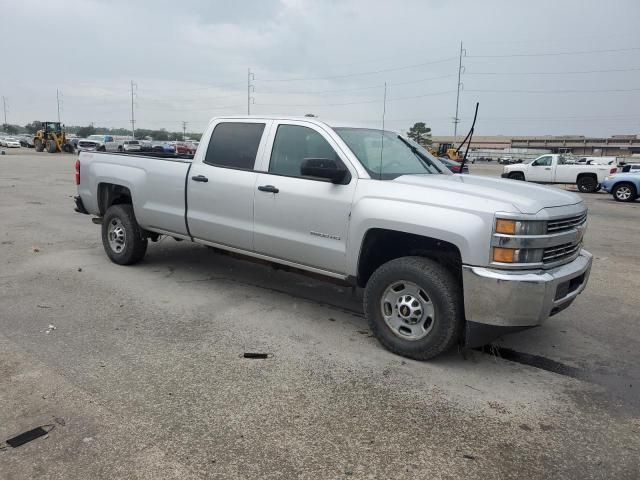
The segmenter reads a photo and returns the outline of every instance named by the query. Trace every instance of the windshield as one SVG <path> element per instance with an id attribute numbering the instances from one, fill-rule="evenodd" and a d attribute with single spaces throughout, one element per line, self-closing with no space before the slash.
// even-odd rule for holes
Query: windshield
<path id="1" fill-rule="evenodd" d="M 101 135 L 91 135 L 87 138 L 89 139 L 96 140 L 102 140 L 104 137 Z"/>
<path id="2" fill-rule="evenodd" d="M 375 129 L 355 128 L 336 128 L 334 129 L 355 155 L 373 179 L 391 180 L 403 175 L 414 175 L 447 173 L 448 169 L 439 162 L 423 148 L 413 141 L 400 137 L 397 133 Z"/>

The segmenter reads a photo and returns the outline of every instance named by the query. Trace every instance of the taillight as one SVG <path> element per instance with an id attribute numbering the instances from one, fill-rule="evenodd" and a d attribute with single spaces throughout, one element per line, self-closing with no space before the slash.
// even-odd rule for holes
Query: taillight
<path id="1" fill-rule="evenodd" d="M 462 167 L 458 166 L 453 166 L 452 168 L 453 172 L 459 173 L 460 172 L 460 168 Z"/>
<path id="2" fill-rule="evenodd" d="M 613 174 L 617 172 L 617 168 L 611 168 L 610 170 L 610 174 Z"/>
<path id="3" fill-rule="evenodd" d="M 80 163 L 79 159 L 77 159 L 75 165 L 75 179 L 76 185 L 80 185 Z"/>

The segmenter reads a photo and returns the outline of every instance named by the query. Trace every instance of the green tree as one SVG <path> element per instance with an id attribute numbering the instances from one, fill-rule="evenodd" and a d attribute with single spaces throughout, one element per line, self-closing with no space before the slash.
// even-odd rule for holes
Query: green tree
<path id="1" fill-rule="evenodd" d="M 93 125 L 88 125 L 90 126 L 82 127 L 78 128 L 76 132 L 77 136 L 81 138 L 85 138 L 91 135 L 95 134 L 96 130 Z"/>
<path id="2" fill-rule="evenodd" d="M 160 129 L 162 130 L 153 131 L 152 130 L 151 135 L 154 140 L 161 141 L 165 141 L 169 140 L 169 133 L 164 129 Z"/>
<path id="3" fill-rule="evenodd" d="M 42 123 L 39 121 L 34 121 L 29 124 L 25 125 L 25 128 L 29 134 L 35 134 L 36 132 L 42 128 Z"/>
<path id="4" fill-rule="evenodd" d="M 8 133 L 13 135 L 14 134 L 18 133 L 18 129 L 15 125 L 7 124 L 3 124 L 2 127 L 3 130 Z"/>
<path id="5" fill-rule="evenodd" d="M 407 135 L 417 143 L 423 146 L 432 145 L 431 132 L 431 128 L 427 127 L 424 122 L 416 122 L 409 130 Z"/>

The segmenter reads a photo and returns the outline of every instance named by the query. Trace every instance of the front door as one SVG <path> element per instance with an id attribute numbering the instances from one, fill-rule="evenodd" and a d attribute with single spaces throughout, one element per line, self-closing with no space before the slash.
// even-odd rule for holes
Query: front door
<path id="1" fill-rule="evenodd" d="M 254 243 L 257 252 L 296 263 L 338 273 L 346 272 L 346 256 L 347 236 L 351 205 L 357 179 L 352 171 L 340 185 L 321 179 L 301 176 L 301 165 L 304 159 L 329 159 L 348 165 L 336 152 L 339 150 L 333 139 L 316 126 L 302 122 L 275 122 L 270 137 L 271 152 L 269 158 L 267 172 L 258 174 L 255 193 L 254 212 Z"/>
<path id="2" fill-rule="evenodd" d="M 214 125 L 211 139 L 206 151 L 201 153 L 202 157 L 195 158 L 187 178 L 187 216 L 190 233 L 192 237 L 214 243 L 249 251 L 253 250 L 253 204 L 257 173 L 253 168 L 263 149 L 266 138 L 265 132 L 268 122 L 255 120 L 229 121 L 225 120 Z"/>
<path id="3" fill-rule="evenodd" d="M 537 158 L 537 159 L 532 162 L 526 173 L 526 180 L 534 182 L 549 183 L 553 182 L 552 167 L 552 156 L 548 155 Z"/>

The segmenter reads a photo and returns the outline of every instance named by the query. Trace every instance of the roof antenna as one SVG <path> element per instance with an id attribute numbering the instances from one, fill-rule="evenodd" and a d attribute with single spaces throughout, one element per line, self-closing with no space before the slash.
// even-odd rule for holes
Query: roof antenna
<path id="1" fill-rule="evenodd" d="M 467 157 L 473 135 L 479 107 L 479 102 L 476 102 L 475 111 L 473 120 L 472 125 L 469 132 L 463 141 L 458 147 L 457 151 L 459 151 L 468 139 L 469 142 L 466 148 L 460 167 L 460 172 L 462 173 Z"/>
<path id="2" fill-rule="evenodd" d="M 387 87 L 387 83 L 385 80 L 384 87 L 383 107 L 382 120 L 381 145 L 380 160 L 379 176 L 379 180 L 382 180 L 382 167 L 383 159 L 384 137 L 385 121 L 386 107 Z"/>

